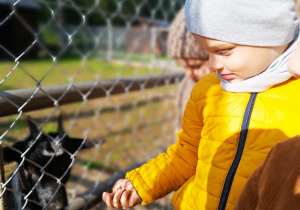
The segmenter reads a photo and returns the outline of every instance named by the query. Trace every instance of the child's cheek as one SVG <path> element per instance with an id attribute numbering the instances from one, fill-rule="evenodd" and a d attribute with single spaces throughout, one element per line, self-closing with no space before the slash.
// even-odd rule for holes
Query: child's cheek
<path id="1" fill-rule="evenodd" d="M 290 59 L 288 65 L 288 69 L 293 76 L 296 77 L 300 77 L 300 44 L 299 42 L 298 47 Z"/>

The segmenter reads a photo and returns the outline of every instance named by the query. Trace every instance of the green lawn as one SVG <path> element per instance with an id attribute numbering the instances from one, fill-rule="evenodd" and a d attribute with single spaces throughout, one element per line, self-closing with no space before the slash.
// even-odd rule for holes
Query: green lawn
<path id="1" fill-rule="evenodd" d="M 3 81 L 7 74 L 16 66 L 16 63 L 7 61 L 0 61 L 0 81 L 2 81 L 0 85 L 0 91 L 10 90 L 14 89 L 31 88 L 36 87 L 37 81 L 41 82 L 42 86 L 51 86 L 61 84 L 68 84 L 71 80 L 74 82 L 83 82 L 92 81 L 97 78 L 101 80 L 145 75 L 154 74 L 158 74 L 163 71 L 159 69 L 149 69 L 145 67 L 140 68 L 132 66 L 113 63 L 110 64 L 106 62 L 93 59 L 88 60 L 85 62 L 81 59 L 59 59 L 56 63 L 51 60 L 41 59 L 42 60 L 26 61 L 20 62 L 12 73 Z"/>
<path id="2" fill-rule="evenodd" d="M 159 74 L 163 71 L 159 69 L 149 69 L 144 67 L 140 68 L 136 66 L 123 65 L 119 62 L 114 62 L 110 63 L 93 59 L 88 60 L 84 63 L 82 59 L 65 59 L 59 59 L 56 63 L 51 60 L 42 59 L 29 61 L 21 61 L 15 69 L 16 63 L 7 61 L 0 61 L 0 81 L 2 81 L 0 85 L 0 91 L 4 91 L 17 89 L 32 88 L 36 87 L 37 81 L 41 82 L 42 86 L 54 86 L 60 84 L 68 84 L 72 80 L 75 82 L 83 82 L 92 81 L 98 78 L 99 80 L 148 75 Z M 151 95 L 152 91 L 157 92 L 157 94 L 166 94 L 175 87 L 172 86 L 157 88 L 155 90 L 148 90 L 142 94 L 138 92 L 128 94 L 125 98 L 118 95 L 111 97 L 110 101 L 107 105 L 119 104 L 136 102 L 140 100 L 142 95 L 147 94 L 144 96 Z M 12 136 L 15 138 L 20 135 L 27 126 L 24 118 L 19 120 L 14 126 L 9 135 L 4 137 L 3 141 L 12 141 L 8 136 Z M 17 117 L 17 115 L 0 118 L 1 132 L 5 132 Z M 52 109 L 48 109 L 27 113 L 33 117 L 47 116 Z M 67 106 L 69 112 L 74 112 L 81 106 L 80 102 Z M 44 128 L 46 132 L 56 128 L 53 124 L 49 123 Z M 3 82 L 3 79 L 12 69 L 14 70 Z M 137 116 L 133 113 L 131 117 L 134 122 Z M 85 106 L 88 110 L 91 104 L 89 103 Z M 108 101 L 103 98 L 101 101 Z M 95 107 L 91 109 L 96 109 Z"/>

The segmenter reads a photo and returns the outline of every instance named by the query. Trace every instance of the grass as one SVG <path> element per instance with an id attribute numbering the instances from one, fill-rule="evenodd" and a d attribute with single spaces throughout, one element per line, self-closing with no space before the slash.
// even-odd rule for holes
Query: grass
<path id="1" fill-rule="evenodd" d="M 147 53 L 128 53 L 120 51 L 116 51 L 112 53 L 112 57 L 113 59 L 122 60 L 127 60 L 141 62 L 149 63 L 153 60 L 152 59 L 153 54 Z M 107 51 L 97 51 L 99 52 L 95 53 L 96 56 L 105 57 L 107 56 Z M 163 60 L 165 61 L 169 59 L 166 55 L 161 55 L 163 56 L 155 56 L 155 58 L 159 60 Z"/>
<path id="2" fill-rule="evenodd" d="M 146 67 L 139 67 L 121 64 L 108 63 L 100 60 L 92 59 L 85 61 L 81 59 L 71 59 L 59 59 L 56 63 L 49 59 L 45 59 L 30 61 L 21 61 L 13 71 L 11 71 L 16 65 L 16 63 L 9 61 L 0 61 L 0 82 L 2 79 L 2 83 L 0 86 L 0 91 L 35 87 L 39 80 L 42 86 L 48 86 L 52 85 L 65 84 L 71 81 L 76 82 L 83 82 L 92 81 L 97 78 L 102 80 L 138 76 L 163 73 L 161 69 L 150 69 Z M 12 73 L 3 81 L 3 80 L 10 71 Z"/>
<path id="3" fill-rule="evenodd" d="M 101 80 L 128 77 L 158 74 L 162 73 L 162 70 L 158 69 L 150 69 L 143 67 L 139 68 L 135 66 L 124 65 L 115 63 L 108 63 L 104 61 L 100 61 L 95 59 L 91 59 L 84 62 L 82 59 L 70 58 L 59 59 L 55 64 L 52 60 L 46 59 L 21 61 L 14 70 L 0 85 L 0 91 L 29 88 L 33 88 L 37 86 L 37 81 L 40 81 L 42 86 L 52 86 L 62 84 L 68 84 L 71 80 L 74 82 L 83 82 L 92 81 L 97 78 Z M 14 125 L 13 135 L 10 136 L 3 139 L 3 141 L 15 141 L 17 136 L 23 137 L 22 133 L 27 126 L 26 121 L 21 119 Z M 126 101 L 121 96 L 112 97 L 110 104 L 119 104 L 122 102 L 129 104 L 134 101 L 138 101 L 142 94 L 136 93 L 138 94 L 127 94 Z M 2 79 L 15 67 L 16 63 L 9 61 L 0 61 L 0 79 Z M 2 132 L 9 128 L 16 118 L 16 116 L 13 116 L 0 119 L 0 123 Z M 82 103 L 78 102 L 68 106 L 73 112 L 82 106 Z M 37 113 L 46 117 L 51 109 L 42 111 L 32 112 L 34 117 Z M 48 123 L 43 129 L 47 132 L 55 130 L 55 126 Z M 130 122 L 134 122 L 137 120 L 137 116 L 131 114 L 130 118 Z M 159 92 L 165 88 L 158 88 Z M 165 94 L 169 89 L 164 90 Z"/>

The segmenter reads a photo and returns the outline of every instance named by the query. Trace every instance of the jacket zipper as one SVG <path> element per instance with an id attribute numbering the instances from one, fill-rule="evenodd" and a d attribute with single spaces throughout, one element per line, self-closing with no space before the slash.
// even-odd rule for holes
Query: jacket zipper
<path id="1" fill-rule="evenodd" d="M 243 153 L 244 148 L 246 140 L 251 116 L 253 109 L 254 104 L 257 96 L 257 93 L 251 93 L 251 95 L 246 108 L 241 128 L 238 146 L 236 154 L 232 164 L 228 172 L 224 185 L 220 199 L 218 210 L 224 210 L 226 206 L 230 190 L 231 190 L 232 183 L 242 155 Z"/>

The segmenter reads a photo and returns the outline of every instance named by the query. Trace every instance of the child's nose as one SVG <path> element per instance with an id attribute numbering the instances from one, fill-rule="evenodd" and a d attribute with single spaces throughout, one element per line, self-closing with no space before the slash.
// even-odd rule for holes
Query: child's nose
<path id="1" fill-rule="evenodd" d="M 208 66 L 210 70 L 210 71 L 221 70 L 223 68 L 223 64 L 218 60 L 218 56 L 213 54 L 209 54 L 209 57 Z"/>

